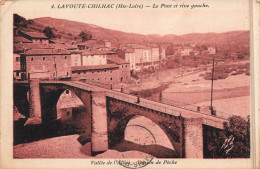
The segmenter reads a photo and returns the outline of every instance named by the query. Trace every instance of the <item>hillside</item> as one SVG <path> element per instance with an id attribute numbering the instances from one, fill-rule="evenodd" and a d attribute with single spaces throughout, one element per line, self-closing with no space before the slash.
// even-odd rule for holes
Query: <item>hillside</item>
<path id="1" fill-rule="evenodd" d="M 93 38 L 100 39 L 104 39 L 112 41 L 114 43 L 128 43 L 149 42 L 153 41 L 154 38 L 150 38 L 143 35 L 136 34 L 132 33 L 127 33 L 119 31 L 112 30 L 100 27 L 95 25 L 72 21 L 62 19 L 58 19 L 54 18 L 44 17 L 45 18 L 40 18 L 34 19 L 35 22 L 45 26 L 49 26 L 56 29 L 59 32 L 64 33 L 62 32 L 70 33 L 74 36 L 76 36 L 82 31 L 89 31 L 93 34 Z M 159 41 L 159 38 L 158 40 L 155 41 Z"/>
<path id="2" fill-rule="evenodd" d="M 177 36 L 178 35 L 170 34 L 162 36 L 157 34 L 148 35 L 144 35 L 113 30 L 97 26 L 96 25 L 61 19 L 46 17 L 41 17 L 43 18 L 38 18 L 30 20 L 30 24 L 29 28 L 33 28 L 34 30 L 41 31 L 46 25 L 54 29 L 56 34 L 60 36 L 64 39 L 71 39 L 77 37 L 81 31 L 87 31 L 92 32 L 93 38 L 100 39 L 105 39 L 110 41 L 113 43 L 121 44 L 128 43 L 145 43 L 149 42 L 160 43 L 180 43 L 187 44 L 191 43 L 202 44 L 213 44 L 218 46 L 233 45 L 241 44 L 244 45 L 249 45 L 249 31 L 236 31 L 221 33 L 195 33 Z"/>

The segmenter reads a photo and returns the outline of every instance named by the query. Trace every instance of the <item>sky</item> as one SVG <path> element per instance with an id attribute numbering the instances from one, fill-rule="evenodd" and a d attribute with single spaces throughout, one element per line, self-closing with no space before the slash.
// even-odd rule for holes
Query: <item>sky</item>
<path id="1" fill-rule="evenodd" d="M 178 5 L 178 7 L 182 4 L 190 5 L 197 4 L 205 4 L 209 5 L 209 8 L 194 9 L 186 8 L 172 8 L 168 9 L 164 8 L 152 9 L 153 8 L 135 9 L 57 9 L 58 5 L 62 6 L 64 4 L 77 4 L 81 3 L 90 4 L 94 4 L 101 3 L 96 0 L 75 1 L 78 3 L 71 1 L 43 1 L 31 1 L 25 0 L 21 5 L 21 1 L 17 1 L 12 7 L 13 11 L 26 18 L 27 19 L 32 19 L 42 17 L 48 17 L 59 18 L 82 22 L 92 24 L 106 28 L 132 33 L 145 34 L 160 34 L 158 35 L 174 34 L 179 35 L 193 33 L 197 33 L 218 32 L 216 33 L 238 30 L 249 30 L 250 28 L 249 1 L 245 0 L 185 0 L 187 1 L 179 0 L 159 0 L 155 1 L 151 0 L 134 0 L 130 1 L 126 0 L 103 0 L 102 3 L 109 4 L 115 3 L 130 4 L 140 4 L 149 5 L 158 4 L 156 5 L 167 4 Z M 55 9 L 50 8 L 55 5 Z"/>

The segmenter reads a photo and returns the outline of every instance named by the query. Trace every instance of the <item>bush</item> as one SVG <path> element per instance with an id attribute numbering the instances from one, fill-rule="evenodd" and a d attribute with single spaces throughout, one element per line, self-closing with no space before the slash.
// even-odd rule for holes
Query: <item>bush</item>
<path id="1" fill-rule="evenodd" d="M 206 128 L 207 130 L 205 133 L 206 140 L 208 140 L 206 146 L 206 158 L 250 158 L 250 117 L 248 116 L 247 120 L 246 120 L 239 116 L 233 116 L 229 119 L 229 123 L 225 123 L 224 125 L 224 129 L 223 131 L 219 131 L 210 129 L 210 130 Z M 225 142 L 229 139 L 230 142 Z M 231 141 L 230 138 L 234 138 Z"/>
<path id="2" fill-rule="evenodd" d="M 51 38 L 55 38 L 56 37 L 53 31 L 53 29 L 48 26 L 46 26 L 43 31 L 43 32 L 47 37 Z"/>
<path id="3" fill-rule="evenodd" d="M 225 79 L 230 75 L 228 73 L 220 72 L 214 72 L 213 80 L 224 79 Z M 207 72 L 204 77 L 205 80 L 212 80 L 212 74 L 208 72 Z"/>

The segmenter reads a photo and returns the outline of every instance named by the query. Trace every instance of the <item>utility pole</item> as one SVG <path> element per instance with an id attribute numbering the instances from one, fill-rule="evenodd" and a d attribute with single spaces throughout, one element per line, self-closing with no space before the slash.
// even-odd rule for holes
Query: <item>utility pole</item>
<path id="1" fill-rule="evenodd" d="M 210 104 L 211 115 L 216 115 L 216 111 L 213 109 L 213 89 L 214 75 L 214 68 L 215 60 L 214 55 L 216 54 L 212 54 L 213 58 L 212 71 L 212 76 L 211 91 L 211 106 Z"/>

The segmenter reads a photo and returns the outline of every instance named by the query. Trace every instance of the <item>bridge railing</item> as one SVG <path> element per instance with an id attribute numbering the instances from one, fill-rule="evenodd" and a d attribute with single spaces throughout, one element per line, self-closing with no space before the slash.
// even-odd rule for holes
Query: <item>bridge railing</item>
<path id="1" fill-rule="evenodd" d="M 178 108 L 180 108 L 186 110 L 191 111 L 202 114 L 202 115 L 213 116 L 224 119 L 228 119 L 230 116 L 231 115 L 220 111 L 216 111 L 216 115 L 211 115 L 211 112 L 209 111 L 204 111 L 200 109 L 200 106 L 188 105 L 184 105 L 184 103 L 176 102 L 172 100 L 168 99 L 163 99 L 160 101 L 149 99 L 144 98 L 140 98 L 140 103 L 138 103 L 141 106 L 156 110 L 170 114 L 176 115 L 176 111 L 173 107 L 172 109 L 171 106 Z M 137 102 L 138 96 L 135 96 L 117 91 L 113 90 L 109 90 L 114 92 L 108 92 L 108 96 L 114 98 L 132 103 L 137 103 Z"/>
<path id="2" fill-rule="evenodd" d="M 128 95 L 117 91 L 115 91 L 113 90 L 112 92 L 108 91 L 110 92 L 106 92 L 106 95 L 112 98 L 118 99 L 124 101 L 131 103 L 136 103 L 137 101 L 137 97 L 135 96 L 130 95 L 126 96 Z"/>
<path id="3" fill-rule="evenodd" d="M 204 114 L 208 114 L 211 115 L 211 112 L 209 108 L 207 110 L 203 109 L 205 107 L 193 105 L 186 104 L 188 103 L 178 102 L 174 100 L 162 98 L 160 99 L 154 99 L 151 97 L 147 99 L 151 100 L 165 104 L 170 105 L 176 107 L 183 108 L 187 110 L 191 110 L 192 111 Z M 231 114 L 216 110 L 216 115 L 212 115 L 220 118 L 228 119 L 231 115 Z"/>
<path id="4" fill-rule="evenodd" d="M 116 91 L 112 91 L 114 92 L 107 92 L 107 96 L 120 100 L 135 104 L 139 104 L 138 105 L 149 109 L 158 111 L 177 116 L 180 116 L 181 114 L 180 112 L 176 111 L 176 108 L 173 108 L 175 107 L 179 108 L 183 109 L 185 108 L 175 106 L 173 107 L 171 105 L 163 104 L 162 104 L 158 102 L 142 98 L 139 98 L 139 103 L 138 101 L 138 97 L 136 96 L 131 95 L 123 93 Z"/>
<path id="5" fill-rule="evenodd" d="M 98 82 L 90 81 L 83 82 L 83 83 L 79 81 L 76 81 L 77 86 L 80 87 L 84 88 L 84 83 L 107 89 L 108 89 L 106 93 L 108 95 L 107 96 L 131 103 L 137 103 L 140 105 L 141 106 L 156 110 L 170 114 L 176 115 L 176 111 L 173 107 L 172 109 L 171 106 L 178 108 L 180 108 L 186 110 L 191 111 L 205 115 L 213 116 L 224 119 L 228 119 L 230 116 L 230 114 L 219 111 L 216 111 L 216 115 L 211 115 L 211 111 L 201 111 L 201 110 L 197 108 L 200 106 L 188 105 L 184 105 L 184 103 L 176 102 L 172 100 L 164 98 L 158 101 L 156 100 L 151 100 L 143 98 L 139 98 L 140 102 L 138 103 L 138 99 L 138 96 L 131 95 L 129 94 L 114 90 L 111 90 L 110 85 Z M 71 81 L 67 81 L 64 83 L 71 83 Z"/>
<path id="6" fill-rule="evenodd" d="M 99 87 L 107 89 L 111 89 L 111 86 L 108 84 L 95 81 L 92 81 L 86 80 L 82 82 Z"/>

